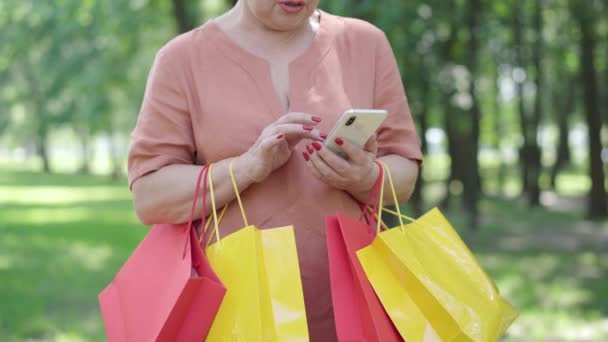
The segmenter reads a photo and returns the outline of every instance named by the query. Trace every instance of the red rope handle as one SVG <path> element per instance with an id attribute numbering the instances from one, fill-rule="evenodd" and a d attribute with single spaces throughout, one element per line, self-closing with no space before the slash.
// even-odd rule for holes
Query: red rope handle
<path id="1" fill-rule="evenodd" d="M 189 218 L 188 223 L 186 230 L 187 235 L 186 240 L 184 245 L 182 258 L 185 258 L 187 246 L 190 241 L 190 237 L 191 233 L 190 232 L 192 228 L 194 214 L 196 207 L 200 190 L 200 186 L 202 178 L 205 177 L 205 181 L 204 186 L 206 190 L 206 183 L 208 168 L 207 166 L 204 166 L 199 173 L 197 180 L 193 199 Z M 206 196 L 203 196 L 203 202 L 205 202 Z"/>
<path id="2" fill-rule="evenodd" d="M 360 215 L 359 221 L 363 221 L 364 218 L 369 225 L 373 220 L 373 216 L 370 221 L 366 207 L 372 203 L 374 203 L 374 210 L 376 210 L 379 203 L 379 194 L 381 187 L 382 183 L 384 180 L 384 171 L 382 166 L 377 162 L 375 162 L 379 169 L 379 173 L 366 202 L 360 204 L 362 212 L 361 217 Z"/>

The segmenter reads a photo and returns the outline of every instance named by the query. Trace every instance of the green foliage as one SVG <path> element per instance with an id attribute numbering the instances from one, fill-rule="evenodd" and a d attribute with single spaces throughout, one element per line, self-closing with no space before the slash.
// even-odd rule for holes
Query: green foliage
<path id="1" fill-rule="evenodd" d="M 13 129 L 20 132 L 16 137 L 20 143 L 25 143 L 55 127 L 70 125 L 77 131 L 92 134 L 99 132 L 127 131 L 133 123 L 141 96 L 146 73 L 154 53 L 163 41 L 167 41 L 172 32 L 164 27 L 171 20 L 164 15 L 157 6 L 145 0 L 132 2 L 118 1 L 89 1 L 36 2 L 32 1 L 5 1 L 0 23 L 4 48 L 0 51 L 0 79 L 5 86 L 0 94 L 0 101 L 5 104 L 9 115 L 3 115 L 3 119 L 12 116 L 19 108 L 24 107 L 25 119 L 12 121 Z M 128 110 L 132 120 L 123 120 Z"/>

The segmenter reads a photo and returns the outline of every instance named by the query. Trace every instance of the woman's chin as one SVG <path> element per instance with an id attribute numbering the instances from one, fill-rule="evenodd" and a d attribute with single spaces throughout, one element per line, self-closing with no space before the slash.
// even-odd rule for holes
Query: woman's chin
<path id="1" fill-rule="evenodd" d="M 287 20 L 282 21 L 278 20 L 274 20 L 270 23 L 266 23 L 265 26 L 271 30 L 273 31 L 280 32 L 289 32 L 294 31 L 302 27 L 303 23 L 301 22 L 295 22 L 292 20 L 289 21 Z"/>
<path id="2" fill-rule="evenodd" d="M 307 9 L 296 15 L 290 14 L 285 14 L 279 7 L 278 11 L 273 12 L 272 19 L 265 23 L 266 26 L 274 31 L 287 32 L 295 30 L 305 25 L 310 17 L 314 12 Z"/>

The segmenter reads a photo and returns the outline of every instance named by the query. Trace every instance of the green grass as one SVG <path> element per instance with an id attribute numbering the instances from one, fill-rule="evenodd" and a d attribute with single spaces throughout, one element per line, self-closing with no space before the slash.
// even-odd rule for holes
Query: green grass
<path id="1" fill-rule="evenodd" d="M 0 171 L 0 340 L 103 341 L 105 337 L 97 305 L 97 294 L 110 280 L 146 232 L 146 228 L 138 223 L 133 213 L 129 192 L 125 185 L 112 183 L 103 178 L 66 175 L 55 175 L 47 176 L 24 170 Z"/>
<path id="2" fill-rule="evenodd" d="M 111 279 L 147 231 L 135 218 L 126 182 L 113 183 L 103 177 L 61 174 L 49 175 L 0 165 L 0 341 L 42 340 L 63 341 L 104 341 L 103 325 L 98 310 L 97 295 Z M 484 199 L 481 204 L 481 230 L 475 234 L 467 230 L 463 214 L 455 207 L 447 215 L 507 298 L 519 309 L 521 315 L 508 332 L 505 341 L 577 340 L 590 341 L 608 340 L 608 224 L 583 222 L 581 213 L 554 212 L 543 209 L 531 209 L 519 202 L 499 199 Z"/>
<path id="3" fill-rule="evenodd" d="M 482 202 L 483 219 L 480 232 L 474 234 L 461 228 L 466 227 L 463 218 L 457 215 L 450 216 L 459 228 L 463 237 L 503 293 L 518 309 L 521 315 L 511 328 L 505 341 L 543 341 L 547 340 L 590 341 L 608 341 L 608 223 L 592 223 L 581 220 L 579 213 L 568 213 L 552 212 L 545 209 L 530 209 L 525 204 L 501 200 L 487 200 Z"/>

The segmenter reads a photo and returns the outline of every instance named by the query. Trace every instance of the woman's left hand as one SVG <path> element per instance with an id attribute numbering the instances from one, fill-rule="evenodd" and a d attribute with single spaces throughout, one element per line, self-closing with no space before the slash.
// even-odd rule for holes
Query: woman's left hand
<path id="1" fill-rule="evenodd" d="M 309 169 L 318 179 L 331 186 L 348 192 L 360 201 L 364 201 L 375 183 L 379 174 L 379 170 L 375 163 L 378 148 L 375 134 L 368 141 L 362 149 L 346 140 L 339 138 L 336 139 L 336 144 L 348 156 L 348 160 L 343 158 L 332 151 L 325 146 L 318 142 L 314 142 L 306 147 L 307 151 L 303 152 L 303 156 Z"/>

